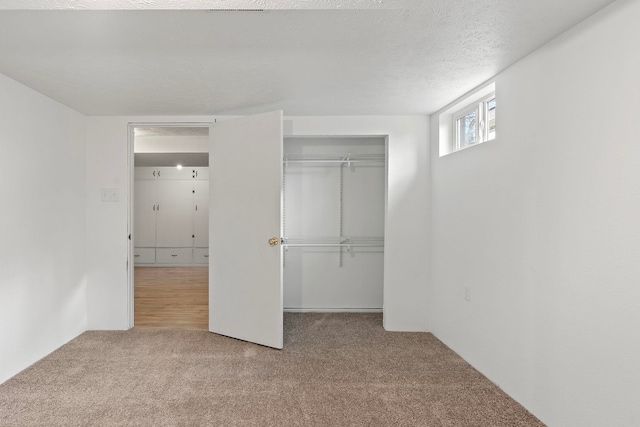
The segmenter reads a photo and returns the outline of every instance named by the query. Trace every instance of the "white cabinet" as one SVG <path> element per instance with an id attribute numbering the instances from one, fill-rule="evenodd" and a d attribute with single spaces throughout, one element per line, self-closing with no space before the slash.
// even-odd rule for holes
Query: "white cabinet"
<path id="1" fill-rule="evenodd" d="M 134 244 L 135 247 L 156 247 L 156 181 L 147 179 L 136 179 L 134 186 L 135 197 L 134 204 L 134 211 L 135 215 L 134 222 L 134 231 L 135 229 Z M 143 168 L 136 168 L 136 175 L 137 177 L 137 169 Z"/>
<path id="2" fill-rule="evenodd" d="M 134 260 L 135 264 L 154 264 L 156 256 L 155 253 L 156 250 L 153 248 L 134 248 Z"/>
<path id="3" fill-rule="evenodd" d="M 157 181 L 157 215 L 156 238 L 156 247 L 193 247 L 193 182 L 184 180 L 166 180 L 162 179 Z"/>
<path id="4" fill-rule="evenodd" d="M 192 180 L 192 173 L 191 168 L 183 168 L 179 169 L 175 167 L 158 167 L 157 172 L 158 180 Z"/>
<path id="5" fill-rule="evenodd" d="M 154 167 L 135 167 L 134 174 L 135 180 L 155 180 L 158 175 L 158 168 Z"/>
<path id="6" fill-rule="evenodd" d="M 208 248 L 194 248 L 194 263 L 199 264 L 208 264 L 209 260 L 209 253 Z"/>
<path id="7" fill-rule="evenodd" d="M 208 264 L 208 168 L 136 167 L 134 189 L 134 264 L 155 265 L 169 265 Z M 194 246 L 199 250 L 194 255 Z"/>
<path id="8" fill-rule="evenodd" d="M 197 180 L 201 180 L 208 181 L 209 179 L 209 168 L 207 167 L 195 167 L 197 168 L 192 168 L 192 177 Z"/>
<path id="9" fill-rule="evenodd" d="M 192 257 L 193 248 L 156 248 L 156 264 L 190 264 L 193 262 Z"/>
<path id="10" fill-rule="evenodd" d="M 199 248 L 204 248 L 208 247 L 209 233 L 209 181 L 194 181 L 194 247 Z"/>

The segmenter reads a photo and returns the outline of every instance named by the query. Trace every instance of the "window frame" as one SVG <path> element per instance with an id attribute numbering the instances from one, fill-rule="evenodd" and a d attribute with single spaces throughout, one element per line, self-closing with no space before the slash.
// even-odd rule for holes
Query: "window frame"
<path id="1" fill-rule="evenodd" d="M 494 91 L 480 99 L 466 105 L 452 114 L 453 138 L 453 152 L 459 151 L 470 147 L 475 146 L 487 141 L 495 139 L 495 124 L 494 127 L 494 136 L 489 139 L 489 127 L 487 122 L 488 118 L 488 103 L 496 99 L 496 95 Z M 460 146 L 461 141 L 460 139 L 461 135 L 459 131 L 459 121 L 468 115 L 475 112 L 477 118 L 475 142 L 464 147 Z"/>
<path id="2" fill-rule="evenodd" d="M 470 147 L 478 144 L 481 142 L 480 137 L 480 130 L 481 116 L 479 110 L 479 103 L 473 103 L 460 110 L 453 115 L 454 144 L 454 151 L 458 151 L 462 149 Z M 459 131 L 459 121 L 463 119 L 468 115 L 474 112 L 476 113 L 476 121 L 477 119 L 475 134 L 475 142 L 464 147 L 460 147 L 461 139 L 461 135 Z"/>

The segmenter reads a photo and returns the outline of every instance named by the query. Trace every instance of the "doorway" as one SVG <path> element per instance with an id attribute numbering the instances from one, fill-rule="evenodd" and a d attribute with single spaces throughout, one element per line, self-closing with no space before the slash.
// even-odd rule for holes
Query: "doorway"
<path id="1" fill-rule="evenodd" d="M 130 220 L 132 225 L 131 244 L 133 267 L 131 273 L 133 306 L 132 321 L 134 328 L 191 329 L 208 329 L 208 285 L 209 279 L 208 256 L 208 208 L 209 126 L 200 124 L 130 124 L 130 138 L 132 142 L 133 162 L 132 193 Z"/>

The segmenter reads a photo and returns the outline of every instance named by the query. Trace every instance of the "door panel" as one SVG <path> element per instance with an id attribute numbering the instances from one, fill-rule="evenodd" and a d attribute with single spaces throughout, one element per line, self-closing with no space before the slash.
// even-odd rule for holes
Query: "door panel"
<path id="1" fill-rule="evenodd" d="M 157 222 L 156 247 L 192 247 L 193 243 L 193 182 L 185 180 L 157 180 Z"/>
<path id="2" fill-rule="evenodd" d="M 136 179 L 134 182 L 134 190 L 135 194 L 134 201 L 134 234 L 133 238 L 135 247 L 155 247 L 156 243 L 156 180 L 144 179 L 140 180 Z"/>
<path id="3" fill-rule="evenodd" d="M 209 181 L 194 181 L 194 246 L 197 247 L 204 248 L 208 247 L 209 237 Z"/>
<path id="4" fill-rule="evenodd" d="M 270 237 L 281 237 L 282 139 L 282 111 L 218 122 L 210 128 L 210 236 L 209 240 L 210 256 L 210 286 L 209 295 L 210 331 L 240 339 L 276 348 L 283 348 L 283 338 L 282 250 L 280 245 L 271 246 L 267 243 Z"/>
<path id="5" fill-rule="evenodd" d="M 209 180 L 209 168 L 207 167 L 194 167 L 196 168 L 192 168 L 192 177 L 197 180 Z"/>

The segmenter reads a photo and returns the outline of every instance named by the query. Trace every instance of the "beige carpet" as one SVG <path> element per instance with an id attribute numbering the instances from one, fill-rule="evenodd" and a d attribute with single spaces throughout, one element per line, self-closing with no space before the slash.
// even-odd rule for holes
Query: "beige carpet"
<path id="1" fill-rule="evenodd" d="M 123 332 L 87 332 L 0 386 L 0 426 L 126 425 L 293 426 L 542 426 L 539 421 L 430 334 L 384 332 L 379 314 L 286 314 L 285 319 L 285 349 L 279 351 L 201 331 L 134 330 Z"/>

